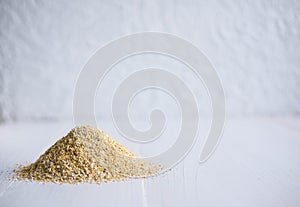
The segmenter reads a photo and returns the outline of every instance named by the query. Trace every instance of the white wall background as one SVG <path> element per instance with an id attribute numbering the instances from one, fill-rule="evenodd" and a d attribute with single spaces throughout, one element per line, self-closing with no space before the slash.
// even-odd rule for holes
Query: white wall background
<path id="1" fill-rule="evenodd" d="M 144 1 L 82 1 L 78 0 L 70 1 L 63 0 L 59 1 L 0 0 L 0 120 L 55 119 L 64 119 L 72 116 L 72 98 L 76 79 L 82 67 L 95 50 L 108 42 L 121 36 L 135 32 L 150 31 L 159 31 L 173 33 L 191 42 L 201 49 L 210 59 L 215 66 L 222 80 L 226 94 L 228 114 L 236 116 L 277 115 L 294 115 L 300 112 L 300 1 L 284 0 L 279 1 L 265 0 L 243 1 L 244 0 L 218 1 L 162 1 L 158 0 Z M 105 93 L 102 99 L 106 97 Z"/>

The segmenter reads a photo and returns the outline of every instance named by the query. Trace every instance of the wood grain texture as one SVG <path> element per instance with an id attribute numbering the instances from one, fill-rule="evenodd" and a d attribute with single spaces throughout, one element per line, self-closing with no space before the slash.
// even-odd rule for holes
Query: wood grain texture
<path id="1" fill-rule="evenodd" d="M 0 171 L 2 171 L 0 179 L 0 206 L 6 207 L 25 206 L 103 206 L 180 206 L 184 205 L 193 206 L 268 206 L 276 207 L 287 206 L 300 206 L 300 125 L 298 125 L 300 118 L 266 118 L 262 117 L 253 119 L 234 119 L 228 120 L 223 137 L 214 155 L 206 162 L 201 164 L 197 162 L 200 147 L 196 144 L 185 160 L 178 165 L 171 171 L 157 177 L 144 180 L 132 180 L 124 182 L 95 185 L 86 184 L 74 185 L 43 184 L 19 182 L 11 182 L 7 180 L 7 171 L 17 163 L 32 162 L 57 139 L 67 133 L 72 126 L 72 123 L 28 123 L 6 124 L 0 126 Z"/>

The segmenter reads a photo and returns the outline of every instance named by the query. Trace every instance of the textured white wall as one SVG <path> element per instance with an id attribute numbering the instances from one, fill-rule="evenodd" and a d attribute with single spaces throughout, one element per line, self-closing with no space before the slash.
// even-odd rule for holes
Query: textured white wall
<path id="1" fill-rule="evenodd" d="M 159 31 L 173 33 L 193 43 L 205 53 L 213 63 L 222 80 L 226 94 L 228 114 L 233 115 L 282 115 L 300 113 L 300 1 L 285 0 L 279 1 L 262 0 L 246 1 L 241 0 L 221 1 L 162 1 L 158 0 L 146 1 L 77 1 L 62 1 L 0 0 L 0 107 L 2 120 L 17 119 L 55 119 L 71 117 L 73 92 L 77 76 L 81 68 L 96 49 L 108 42 L 121 36 L 135 32 L 148 31 Z"/>

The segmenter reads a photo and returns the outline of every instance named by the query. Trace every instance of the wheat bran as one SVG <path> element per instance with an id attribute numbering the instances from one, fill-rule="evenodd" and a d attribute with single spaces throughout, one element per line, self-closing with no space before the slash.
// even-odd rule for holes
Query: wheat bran
<path id="1" fill-rule="evenodd" d="M 88 126 L 81 126 L 73 129 L 64 137 L 59 140 L 42 155 L 38 159 L 37 161 L 27 166 L 21 166 L 14 170 L 17 179 L 42 182 L 65 183 L 77 184 L 75 183 L 96 183 L 125 180 L 129 178 L 145 178 L 157 174 L 161 168 L 159 165 L 136 158 L 134 154 L 126 149 L 115 141 L 104 132 L 94 127 Z"/>

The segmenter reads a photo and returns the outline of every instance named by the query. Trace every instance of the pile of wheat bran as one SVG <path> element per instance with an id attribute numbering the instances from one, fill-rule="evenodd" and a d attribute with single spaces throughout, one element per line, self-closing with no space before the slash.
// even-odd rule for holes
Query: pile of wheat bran
<path id="1" fill-rule="evenodd" d="M 42 155 L 38 159 L 37 161 L 27 166 L 21 166 L 14 170 L 17 179 L 24 180 L 39 181 L 37 182 L 69 183 L 73 184 L 80 183 L 96 183 L 125 180 L 129 178 L 144 178 L 157 174 L 161 168 L 159 165 L 136 158 L 134 154 L 126 149 L 111 138 L 104 132 L 94 127 L 88 126 L 81 126 L 73 129 L 64 137 L 59 140 Z"/>

